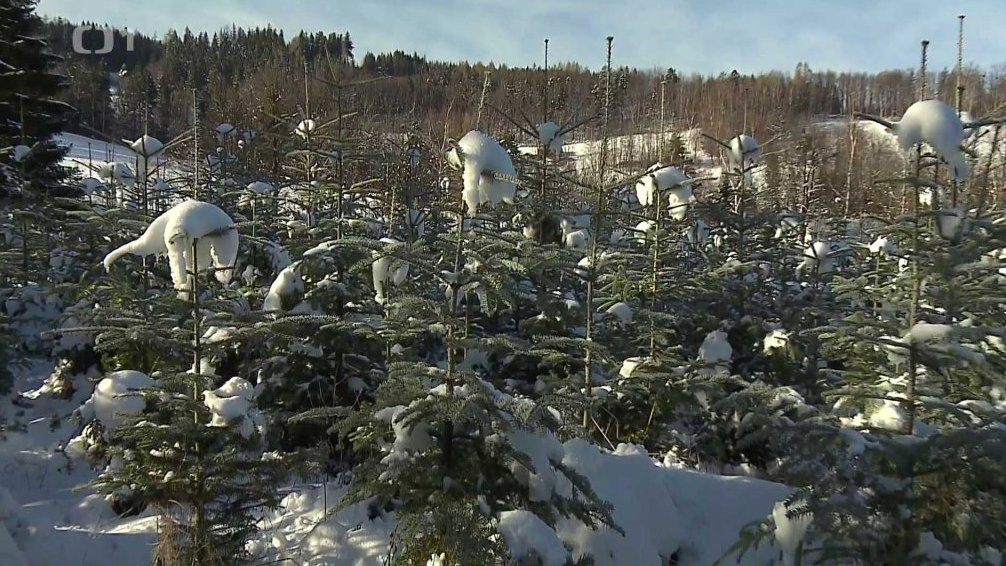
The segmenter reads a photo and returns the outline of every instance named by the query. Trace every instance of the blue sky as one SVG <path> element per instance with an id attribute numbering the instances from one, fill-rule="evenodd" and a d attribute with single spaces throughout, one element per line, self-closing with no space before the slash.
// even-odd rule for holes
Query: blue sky
<path id="1" fill-rule="evenodd" d="M 951 67 L 956 61 L 957 14 L 966 13 L 965 61 L 987 67 L 1006 63 L 1006 33 L 1001 32 L 1006 15 L 1005 0 L 744 0 L 198 0 L 40 0 L 38 12 L 47 16 L 61 16 L 72 21 L 91 20 L 160 35 L 172 28 L 211 32 L 235 24 L 246 27 L 271 25 L 286 30 L 349 31 L 356 46 L 356 55 L 400 49 L 419 52 L 438 60 L 492 61 L 523 66 L 541 62 L 542 40 L 550 37 L 550 61 L 575 61 L 596 69 L 603 63 L 604 37 L 614 35 L 614 63 L 646 68 L 672 66 L 684 72 L 716 73 L 736 69 L 745 73 L 776 69 L 791 72 L 798 62 L 807 61 L 813 69 L 872 71 L 916 66 L 920 40 L 929 38 L 932 68 Z"/>

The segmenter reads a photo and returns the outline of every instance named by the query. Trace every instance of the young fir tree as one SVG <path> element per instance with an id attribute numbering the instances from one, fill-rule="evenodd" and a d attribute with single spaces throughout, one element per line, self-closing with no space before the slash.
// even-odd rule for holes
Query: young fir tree
<path id="1" fill-rule="evenodd" d="M 550 524 L 567 514 L 589 524 L 610 521 L 609 514 L 581 477 L 557 461 L 541 457 L 540 443 L 556 442 L 548 434 L 561 424 L 547 404 L 549 396 L 536 400 L 520 394 L 526 384 L 540 381 L 542 370 L 520 364 L 516 359 L 546 361 L 563 350 L 563 338 L 550 338 L 535 344 L 510 334 L 522 327 L 522 314 L 545 305 L 550 312 L 560 300 L 550 293 L 535 294 L 533 281 L 555 271 L 556 253 L 524 239 L 506 217 L 459 206 L 455 188 L 435 214 L 430 214 L 419 231 L 411 213 L 395 212 L 389 219 L 387 237 L 381 242 L 363 238 L 346 238 L 316 249 L 337 258 L 356 248 L 369 254 L 351 269 L 371 274 L 383 318 L 376 327 L 386 345 L 374 394 L 364 396 L 338 428 L 352 440 L 357 463 L 348 502 L 367 500 L 376 514 L 394 510 L 399 523 L 392 556 L 399 563 L 421 563 L 437 553 L 458 564 L 488 564 L 507 557 L 493 526 L 502 511 L 528 509 Z M 491 169 L 473 171 L 482 157 L 457 151 L 447 158 L 462 170 L 466 196 L 481 180 L 497 190 L 514 181 Z M 565 488 L 538 490 L 529 478 L 552 478 Z M 405 203 L 413 187 L 408 181 L 402 187 Z M 501 198 L 494 192 L 487 200 Z"/>
<path id="2" fill-rule="evenodd" d="M 747 530 L 736 548 L 741 551 L 775 527 L 807 531 L 795 555 L 822 563 L 854 561 L 894 563 L 998 563 L 1002 543 L 1003 485 L 997 472 L 1006 457 L 1002 415 L 1003 368 L 1000 257 L 1004 242 L 995 211 L 973 219 L 962 213 L 970 204 L 940 166 L 940 157 L 918 146 L 905 176 L 882 186 L 903 185 L 910 206 L 909 213 L 867 230 L 872 243 L 862 248 L 857 267 L 830 282 L 836 299 L 846 312 L 816 332 L 823 356 L 843 362 L 837 385 L 823 395 L 831 414 L 798 424 L 778 436 L 796 466 L 780 465 L 780 479 L 800 488 L 764 525 Z M 928 191 L 932 202 L 926 206 L 920 196 Z"/>
<path id="3" fill-rule="evenodd" d="M 88 273 L 94 282 L 78 296 L 92 308 L 74 313 L 81 326 L 62 329 L 63 334 L 84 333 L 91 335 L 105 370 L 140 372 L 148 382 L 142 392 L 142 410 L 118 426 L 109 426 L 93 408 L 80 408 L 85 421 L 98 416 L 95 423 L 86 423 L 84 435 L 74 443 L 107 465 L 95 483 L 109 495 L 114 508 L 121 513 L 134 513 L 149 505 L 164 518 L 155 560 L 167 563 L 182 561 L 204 564 L 240 563 L 245 555 L 244 541 L 256 528 L 255 510 L 277 504 L 276 486 L 295 466 L 274 448 L 267 424 L 257 408 L 259 392 L 234 364 L 225 364 L 234 348 L 263 339 L 262 335 L 278 332 L 260 314 L 249 310 L 248 299 L 236 288 L 216 290 L 201 283 L 207 270 L 228 281 L 220 272 L 233 274 L 238 248 L 237 228 L 223 212 L 195 217 L 213 207 L 204 203 L 186 203 L 165 213 L 169 221 L 154 220 L 139 239 L 105 258 L 109 276 Z M 128 262 L 137 268 L 119 268 L 130 260 L 117 259 L 127 249 L 138 255 L 155 255 L 164 244 L 168 249 L 171 278 L 163 262 Z M 98 228 L 121 212 L 96 210 L 79 216 Z M 174 249 L 163 231 L 168 224 L 182 230 L 170 240 L 193 246 L 191 250 Z M 188 233 L 214 218 L 223 223 L 205 234 Z M 213 254 L 204 253 L 198 245 L 200 238 L 213 243 Z M 117 373 L 109 373 L 101 383 L 115 380 Z M 213 255 L 213 265 L 197 265 Z M 124 223 L 104 224 L 119 231 Z M 99 384 L 95 398 L 105 390 Z"/>

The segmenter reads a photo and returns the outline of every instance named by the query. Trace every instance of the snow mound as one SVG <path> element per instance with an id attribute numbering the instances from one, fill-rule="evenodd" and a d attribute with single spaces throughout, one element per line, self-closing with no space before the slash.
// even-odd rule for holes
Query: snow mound
<path id="1" fill-rule="evenodd" d="M 588 478 L 594 491 L 601 499 L 611 503 L 614 521 L 625 532 L 624 536 L 611 528 L 589 529 L 577 520 L 561 519 L 557 524 L 556 532 L 575 557 L 588 553 L 593 556 L 596 566 L 664 566 L 676 555 L 679 566 L 713 564 L 736 540 L 740 530 L 746 523 L 769 514 L 774 504 L 787 496 L 789 489 L 784 486 L 747 478 L 714 476 L 687 470 L 661 466 L 648 456 L 643 447 L 621 444 L 612 452 L 606 452 L 580 438 L 563 443 L 563 463 Z M 746 564 L 766 563 L 773 550 L 770 545 L 744 558 Z"/>
<path id="2" fill-rule="evenodd" d="M 906 152 L 918 144 L 924 142 L 930 146 L 950 165 L 953 178 L 960 181 L 969 175 L 970 169 L 960 146 L 965 137 L 965 133 L 962 122 L 956 111 L 941 100 L 924 100 L 912 104 L 905 112 L 901 120 L 892 124 L 892 132 L 897 136 L 900 149 Z"/>
<path id="3" fill-rule="evenodd" d="M 448 162 L 453 168 L 461 170 L 464 184 L 462 195 L 469 215 L 475 214 L 479 205 L 490 204 L 493 208 L 501 202 L 513 204 L 516 193 L 517 172 L 508 153 L 496 140 L 477 130 L 472 130 L 462 137 L 445 155 Z"/>
<path id="4" fill-rule="evenodd" d="M 497 528 L 508 546 L 513 560 L 530 560 L 535 556 L 539 557 L 541 566 L 563 566 L 567 563 L 568 553 L 553 529 L 533 513 L 523 510 L 514 510 L 501 512 Z"/>
<path id="5" fill-rule="evenodd" d="M 590 528 L 574 518 L 560 518 L 553 527 L 525 508 L 505 510 L 499 514 L 497 528 L 515 560 L 547 566 L 561 565 L 590 553 L 596 566 L 666 566 L 675 557 L 679 566 L 708 566 L 721 557 L 736 541 L 742 527 L 748 523 L 771 516 L 775 505 L 791 494 L 790 487 L 745 477 L 725 477 L 660 465 L 647 455 L 643 447 L 621 444 L 612 453 L 579 438 L 561 444 L 551 434 L 526 432 L 512 439 L 515 448 L 528 455 L 536 473 L 522 476 L 525 480 L 537 478 L 527 484 L 530 494 L 545 498 L 551 489 L 571 497 L 573 488 L 549 461 L 560 462 L 586 478 L 599 498 L 610 504 L 613 520 L 625 534 L 605 526 Z M 322 503 L 321 489 L 313 487 L 302 493 L 288 495 L 277 518 L 302 517 L 318 518 L 304 522 L 311 530 L 298 549 L 298 563 L 319 566 L 323 564 L 379 566 L 389 550 L 396 526 L 394 514 L 369 515 L 367 501 L 344 507 L 330 515 Z M 395 433 L 395 444 L 388 457 L 407 458 L 416 451 L 429 449 L 434 443 L 424 422 L 411 431 L 399 421 L 406 407 L 399 406 L 380 409 L 374 418 L 390 423 Z M 741 564 L 770 564 L 780 549 L 769 536 L 769 542 L 745 554 Z M 782 542 L 798 540 L 796 529 L 790 529 Z M 286 542 L 288 535 L 277 529 L 277 535 Z"/>
<path id="6" fill-rule="evenodd" d="M 239 241 L 238 233 L 231 218 L 220 208 L 212 204 L 194 200 L 187 200 L 171 208 L 156 218 L 139 238 L 122 246 L 111 252 L 104 258 L 103 264 L 106 270 L 110 270 L 113 263 L 126 254 L 143 256 L 168 254 L 172 278 L 176 290 L 183 291 L 188 290 L 188 274 L 195 267 L 201 274 L 212 268 L 218 281 L 225 284 L 230 281 L 237 256 Z M 193 241 L 197 241 L 195 259 L 192 251 Z"/>

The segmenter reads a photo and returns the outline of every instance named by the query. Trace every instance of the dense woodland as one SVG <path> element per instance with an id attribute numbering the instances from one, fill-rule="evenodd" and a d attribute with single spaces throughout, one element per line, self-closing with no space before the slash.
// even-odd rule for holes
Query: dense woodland
<path id="1" fill-rule="evenodd" d="M 522 68 L 429 61 L 419 54 L 402 52 L 358 55 L 349 33 L 302 32 L 288 39 L 281 30 L 231 28 L 213 34 L 171 31 L 161 39 L 135 35 L 133 52 L 125 50 L 125 36 L 115 35 L 120 47 L 105 55 L 76 55 L 69 47 L 73 24 L 59 20 L 44 24 L 54 52 L 65 58 L 69 102 L 79 110 L 70 130 L 90 134 L 97 131 L 116 141 L 140 131 L 168 140 L 191 129 L 195 107 L 203 124 L 233 123 L 239 128 L 265 132 L 276 126 L 276 117 L 311 113 L 335 114 L 340 106 L 353 109 L 363 129 L 393 136 L 416 136 L 432 146 L 442 146 L 446 137 L 459 137 L 476 119 L 479 98 L 487 85 L 490 103 L 498 110 L 480 118 L 486 126 L 504 138 L 519 133 L 508 116 L 520 116 L 533 107 L 526 119 L 575 121 L 597 111 L 602 100 L 599 73 L 577 63 L 550 63 L 546 73 L 539 61 Z M 661 82 L 665 87 L 664 110 L 666 126 L 676 132 L 701 126 L 703 132 L 723 140 L 740 130 L 777 143 L 769 164 L 775 174 L 780 153 L 812 162 L 813 174 L 804 171 L 801 183 L 809 186 L 789 199 L 803 210 L 812 204 L 830 208 L 838 198 L 843 212 L 868 210 L 874 197 L 863 192 L 871 178 L 860 173 L 890 159 L 863 140 L 857 156 L 852 144 L 835 147 L 820 133 L 806 127 L 823 119 L 843 119 L 855 112 L 894 117 L 920 95 L 921 83 L 917 68 L 874 73 L 840 73 L 812 70 L 802 62 L 792 71 L 748 76 L 735 70 L 714 76 L 679 75 L 672 66 L 663 71 L 615 67 L 608 132 L 615 135 L 659 130 Z M 960 85 L 964 88 L 963 109 L 978 117 L 1006 103 L 1006 69 L 963 69 Z M 957 91 L 957 74 L 945 69 L 926 73 L 926 92 L 954 104 Z M 566 141 L 601 137 L 596 120 L 568 135 Z M 207 138 L 200 140 L 205 148 L 214 141 Z"/>
<path id="2" fill-rule="evenodd" d="M 493 100 L 504 110 L 515 114 L 517 108 L 540 107 L 547 80 L 550 114 L 571 113 L 599 98 L 599 75 L 580 63 L 551 62 L 547 73 L 542 71 L 543 61 L 528 61 L 527 67 L 515 68 L 432 61 L 416 53 L 358 53 L 348 33 L 303 32 L 287 38 L 281 30 L 231 28 L 213 34 L 171 31 L 161 39 L 135 35 L 133 52 L 119 48 L 106 55 L 74 55 L 69 47 L 73 23 L 49 21 L 45 27 L 54 52 L 65 57 L 72 95 L 70 100 L 80 111 L 80 123 L 114 134 L 146 128 L 152 133 L 169 139 L 189 126 L 194 88 L 208 124 L 248 116 L 246 127 L 262 126 L 263 112 L 293 112 L 303 105 L 305 76 L 314 108 L 322 114 L 334 109 L 336 94 L 331 77 L 333 67 L 342 81 L 387 77 L 353 92 L 353 108 L 376 127 L 393 132 L 416 125 L 442 132 L 445 121 L 453 134 L 469 123 L 488 71 Z M 616 87 L 612 129 L 615 134 L 655 130 L 660 81 L 669 82 L 665 110 L 679 129 L 700 125 L 720 138 L 741 127 L 761 137 L 777 128 L 793 129 L 822 116 L 843 116 L 855 111 L 885 116 L 897 115 L 919 95 L 918 71 L 910 68 L 874 73 L 843 73 L 815 71 L 802 62 L 791 72 L 749 75 L 738 69 L 713 76 L 681 75 L 671 66 L 662 71 L 615 67 Z M 1006 69 L 965 69 L 962 83 L 967 92 L 964 109 L 981 116 L 1006 100 Z M 950 102 L 956 96 L 957 77 L 949 70 L 938 70 L 926 78 L 932 93 Z M 599 43 L 597 64 L 590 67 L 600 68 L 604 51 Z M 586 129 L 578 135 L 596 138 L 596 130 Z M 116 36 L 124 48 L 125 37 Z"/>

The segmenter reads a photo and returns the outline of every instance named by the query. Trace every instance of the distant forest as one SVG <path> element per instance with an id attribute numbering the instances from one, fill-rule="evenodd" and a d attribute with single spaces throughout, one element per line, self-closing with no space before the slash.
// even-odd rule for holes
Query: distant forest
<path id="1" fill-rule="evenodd" d="M 115 138 L 132 137 L 141 130 L 166 140 L 191 126 L 195 99 L 201 121 L 211 124 L 227 122 L 246 128 L 264 128 L 278 116 L 333 116 L 338 106 L 357 113 L 357 123 L 371 131 L 425 133 L 437 139 L 445 134 L 459 135 L 475 125 L 479 97 L 488 73 L 491 104 L 503 112 L 486 112 L 482 124 L 499 133 L 516 131 L 505 116 L 539 122 L 547 118 L 566 123 L 595 112 L 600 104 L 601 73 L 579 64 L 563 63 L 543 69 L 542 62 L 516 67 L 434 61 L 402 51 L 360 54 L 348 33 L 303 32 L 287 37 L 280 29 L 231 27 L 212 34 L 171 31 L 161 39 L 135 34 L 131 52 L 122 33 L 116 34 L 116 48 L 106 55 L 75 55 L 70 44 L 75 23 L 51 19 L 45 25 L 53 51 L 64 57 L 69 86 L 68 101 L 78 109 L 77 128 L 97 130 Z M 766 137 L 800 128 L 817 117 L 849 115 L 853 110 L 887 116 L 899 115 L 917 97 L 921 87 L 917 70 L 907 69 L 870 73 L 818 71 L 801 62 L 793 71 L 751 75 L 733 70 L 714 75 L 680 74 L 674 68 L 642 70 L 617 65 L 618 41 L 615 37 L 613 74 L 616 84 L 610 125 L 612 133 L 655 131 L 660 118 L 660 82 L 665 81 L 665 111 L 668 123 L 678 130 L 698 126 L 722 140 L 742 130 Z M 1006 67 L 963 70 L 964 108 L 976 116 L 989 112 L 1006 101 Z M 958 78 L 947 69 L 931 71 L 926 81 L 928 92 L 952 102 Z M 578 137 L 597 137 L 598 122 L 577 132 Z M 89 32 L 84 41 L 101 44 L 100 32 Z M 598 40 L 598 62 L 603 62 L 603 37 Z M 917 53 L 905 53 L 905 61 L 916 61 Z"/>

